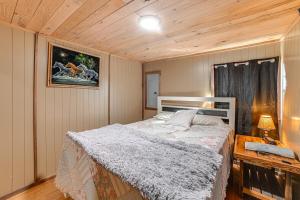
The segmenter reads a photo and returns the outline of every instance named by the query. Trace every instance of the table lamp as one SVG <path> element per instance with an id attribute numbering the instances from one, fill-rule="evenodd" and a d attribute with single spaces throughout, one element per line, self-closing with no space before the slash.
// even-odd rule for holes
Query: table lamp
<path id="1" fill-rule="evenodd" d="M 273 121 L 271 116 L 269 115 L 261 115 L 259 120 L 258 127 L 259 129 L 263 130 L 263 134 L 264 138 L 268 137 L 268 135 L 269 131 L 274 130 L 276 129 Z"/>

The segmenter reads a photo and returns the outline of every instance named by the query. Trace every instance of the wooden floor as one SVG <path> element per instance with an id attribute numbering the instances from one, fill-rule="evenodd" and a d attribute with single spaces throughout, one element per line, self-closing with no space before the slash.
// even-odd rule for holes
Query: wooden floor
<path id="1" fill-rule="evenodd" d="M 23 192 L 8 199 L 11 200 L 71 200 L 70 198 L 66 199 L 64 197 L 62 193 L 56 188 L 54 183 L 54 179 L 52 179 L 48 181 L 34 187 L 30 188 L 30 189 Z M 234 168 L 233 171 L 233 176 L 231 176 L 229 180 L 229 184 L 227 190 L 227 195 L 226 200 L 240 200 L 239 196 L 238 195 L 238 183 L 236 182 L 238 174 L 237 172 L 238 168 Z"/>
<path id="2" fill-rule="evenodd" d="M 8 199 L 9 200 L 67 200 L 61 192 L 56 188 L 54 183 L 54 179 L 51 179 L 39 185 L 33 187 L 27 190 Z"/>
<path id="3" fill-rule="evenodd" d="M 239 183 L 238 185 L 239 175 L 239 167 L 236 165 L 235 164 L 232 170 L 233 173 L 230 176 L 229 181 L 228 179 L 228 184 L 226 198 L 225 200 L 240 200 L 241 198 L 240 199 L 238 191 Z"/>

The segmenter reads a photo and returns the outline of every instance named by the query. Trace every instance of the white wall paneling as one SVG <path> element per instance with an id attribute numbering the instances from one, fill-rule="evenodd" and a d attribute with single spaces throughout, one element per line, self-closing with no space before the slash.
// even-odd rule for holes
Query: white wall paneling
<path id="1" fill-rule="evenodd" d="M 1 46 L 0 51 L 0 97 L 1 101 L 0 108 L 0 168 L 1 166 L 0 175 L 1 179 L 0 184 L 0 197 L 8 193 L 12 192 L 32 183 L 34 180 L 33 138 L 33 97 L 34 63 L 34 34 L 6 26 L 0 25 L 0 42 Z"/>

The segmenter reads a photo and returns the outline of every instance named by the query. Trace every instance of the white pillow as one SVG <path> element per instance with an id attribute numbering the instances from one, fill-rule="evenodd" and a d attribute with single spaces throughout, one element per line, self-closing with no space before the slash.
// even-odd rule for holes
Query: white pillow
<path id="1" fill-rule="evenodd" d="M 192 123 L 194 125 L 207 125 L 205 126 L 212 125 L 223 125 L 224 123 L 222 119 L 214 116 L 201 115 L 197 115 L 193 118 Z"/>
<path id="2" fill-rule="evenodd" d="M 171 118 L 167 120 L 165 124 L 168 125 L 184 127 L 185 128 L 189 128 L 193 119 L 195 116 L 198 110 L 180 110 L 182 111 L 177 111 Z"/>
<path id="3" fill-rule="evenodd" d="M 154 116 L 155 119 L 162 120 L 167 120 L 171 118 L 175 113 L 176 112 L 171 112 L 163 111 Z"/>

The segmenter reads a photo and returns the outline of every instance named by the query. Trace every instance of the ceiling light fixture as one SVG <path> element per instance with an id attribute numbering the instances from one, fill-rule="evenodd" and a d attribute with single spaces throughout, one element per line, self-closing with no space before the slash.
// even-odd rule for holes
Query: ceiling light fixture
<path id="1" fill-rule="evenodd" d="M 143 28 L 149 31 L 157 32 L 160 31 L 160 21 L 158 17 L 156 16 L 151 15 L 147 15 L 145 16 L 141 16 L 139 20 L 139 25 Z"/>

